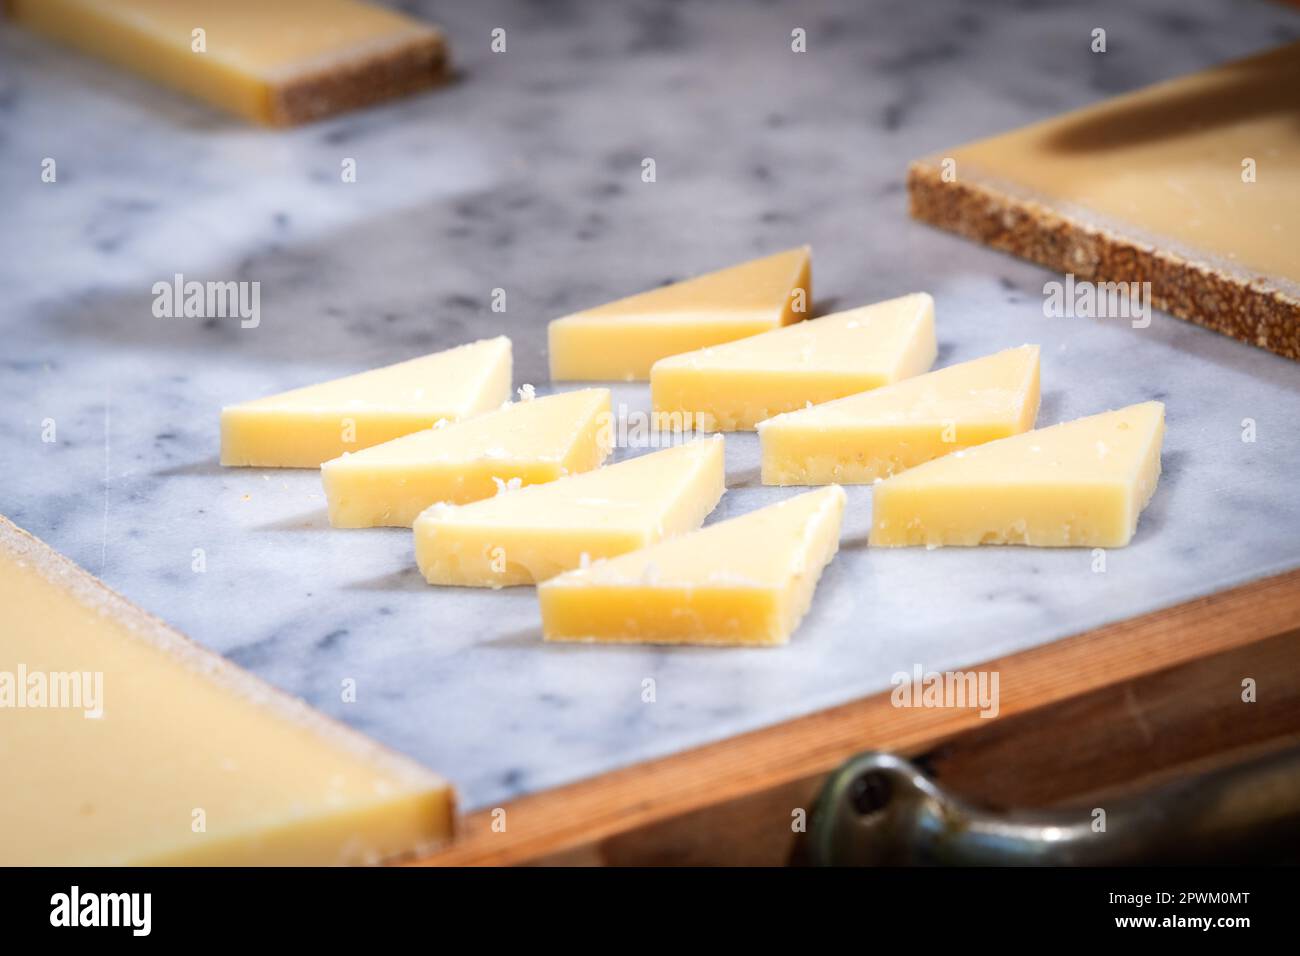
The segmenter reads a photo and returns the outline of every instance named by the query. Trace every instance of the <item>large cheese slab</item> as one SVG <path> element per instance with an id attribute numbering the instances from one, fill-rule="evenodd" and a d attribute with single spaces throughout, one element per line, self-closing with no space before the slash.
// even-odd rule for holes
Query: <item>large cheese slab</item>
<path id="1" fill-rule="evenodd" d="M 1149 283 L 1145 304 L 1296 360 L 1300 358 L 1300 125 L 1296 121 L 1296 91 L 1300 86 L 1300 42 L 1110 99 L 1026 127 L 942 151 L 913 164 L 908 174 L 912 216 L 1072 275 L 1072 280 L 1055 285 L 1057 315 L 1090 315 L 1121 323 L 1150 321 L 1150 314 L 1133 316 L 1120 282 L 1140 291 Z M 1093 293 L 1107 303 L 1103 310 L 1086 298 Z"/>
<path id="2" fill-rule="evenodd" d="M 917 467 L 878 484 L 874 489 L 871 546 L 1016 544 L 1046 547 L 1076 546 L 1120 547 L 1128 544 L 1158 482 L 1165 410 L 1160 402 L 1148 402 L 1033 431 L 959 451 Z"/>
<path id="3" fill-rule="evenodd" d="M 223 408 L 221 415 L 221 464 L 229 466 L 316 467 L 347 452 L 360 450 L 447 421 L 456 421 L 501 405 L 510 399 L 512 364 L 510 340 L 503 336 L 475 342 L 393 365 Z"/>
<path id="4" fill-rule="evenodd" d="M 589 472 L 498 494 L 492 498 L 462 506 L 435 504 L 419 516 L 414 525 L 417 564 L 431 584 L 498 587 L 539 582 L 589 561 L 621 554 L 699 527 L 725 491 L 723 443 L 719 435 L 648 454 Z"/>
<path id="5" fill-rule="evenodd" d="M 440 30 L 391 9 L 351 0 L 16 0 L 6 0 L 9 13 L 26 26 L 223 109 L 261 123 L 284 125 L 307 121 L 431 86 L 444 78 L 447 71 L 446 43 Z"/>
<path id="6" fill-rule="evenodd" d="M 462 504 L 494 496 L 499 488 L 514 483 L 530 486 L 598 468 L 610 451 L 611 406 L 609 389 L 592 388 L 516 402 L 461 422 L 422 430 L 324 463 L 321 470 L 331 524 L 335 527 L 411 526 L 418 514 L 437 501 Z"/>
<path id="7" fill-rule="evenodd" d="M 762 482 L 771 485 L 806 485 L 874 482 L 951 452 L 1023 432 L 1033 427 L 1040 399 L 1038 346 L 1026 345 L 911 378 L 888 386 L 771 418 L 758 426 L 762 452 Z"/>
<path id="8" fill-rule="evenodd" d="M 545 639 L 553 641 L 730 645 L 773 645 L 786 643 L 808 610 L 821 573 L 837 551 L 846 495 L 840 487 L 831 487 L 795 496 L 758 510 L 646 548 L 560 575 L 538 586 Z"/>
<path id="9" fill-rule="evenodd" d="M 722 345 L 709 347 L 657 361 L 651 371 L 652 402 L 657 413 L 689 415 L 700 429 L 724 431 L 753 430 L 758 422 L 778 414 L 889 384 L 930 369 L 936 355 L 933 299 L 926 293 L 917 293 L 819 318 Z"/>
<path id="10" fill-rule="evenodd" d="M 548 332 L 551 380 L 646 380 L 652 365 L 660 358 L 749 336 L 802 320 L 811 308 L 811 250 L 804 246 L 673 284 L 551 321 Z"/>
<path id="11" fill-rule="evenodd" d="M 427 847 L 451 834 L 454 797 L 446 782 L 306 708 L 203 649 L 140 610 L 0 516 L 0 765 L 7 769 L 0 791 L 0 865 L 240 864 L 311 865 L 375 862 Z"/>

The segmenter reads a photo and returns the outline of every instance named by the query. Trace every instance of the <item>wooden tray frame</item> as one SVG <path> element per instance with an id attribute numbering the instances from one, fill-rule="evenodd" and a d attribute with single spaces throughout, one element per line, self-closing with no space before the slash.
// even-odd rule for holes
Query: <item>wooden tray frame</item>
<path id="1" fill-rule="evenodd" d="M 826 774 L 856 752 L 878 748 L 916 756 L 976 730 L 985 741 L 991 728 L 1018 724 L 1026 729 L 1059 725 L 1057 733 L 1073 733 L 1076 725 L 1051 716 L 1053 706 L 1119 692 L 1122 712 L 1139 681 L 1162 679 L 1167 692 L 1196 683 L 1196 674 L 1177 670 L 1217 656 L 1238 654 L 1230 668 L 1267 668 L 1275 674 L 1289 663 L 1285 714 L 1275 693 L 1264 738 L 1292 731 L 1300 739 L 1300 568 L 983 663 L 977 669 L 1000 672 L 1000 714 L 994 719 L 980 718 L 974 709 L 896 709 L 885 692 L 711 744 L 617 770 L 465 815 L 454 842 L 413 865 L 474 865 L 632 863 L 777 863 L 787 858 L 795 840 L 791 824 L 795 810 L 809 807 Z M 1223 722 L 1219 709 L 1202 709 L 1186 733 L 1200 739 Z M 1047 745 L 1061 754 L 1060 738 Z M 1257 727 L 1246 743 L 1262 739 Z M 1220 751 L 1232 743 L 1220 734 Z M 1126 717 L 1142 722 L 1141 712 Z"/>

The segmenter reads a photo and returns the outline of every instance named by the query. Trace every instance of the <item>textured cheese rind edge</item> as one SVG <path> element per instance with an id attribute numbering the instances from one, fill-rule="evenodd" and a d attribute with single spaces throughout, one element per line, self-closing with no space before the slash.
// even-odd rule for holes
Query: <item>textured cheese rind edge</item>
<path id="1" fill-rule="evenodd" d="M 967 160 L 962 173 L 962 183 L 1001 197 L 1026 209 L 1041 210 L 1043 214 L 1068 223 L 1084 232 L 1094 232 L 1114 243 L 1131 243 L 1165 256 L 1215 271 L 1249 287 L 1270 291 L 1277 290 L 1291 298 L 1300 298 L 1300 283 L 1286 276 L 1264 274 L 1202 247 L 1152 232 L 1128 221 L 1067 199 L 1059 199 L 987 171 L 980 164 Z M 912 164 L 918 171 L 941 170 L 945 156 L 935 155 L 915 160 Z M 1108 275 L 1095 270 L 1079 279 L 1107 281 Z"/>
<path id="2" fill-rule="evenodd" d="M 414 93 L 446 82 L 452 74 L 446 33 L 437 26 L 386 6 L 381 9 L 395 21 L 393 29 L 364 43 L 291 61 L 276 69 L 246 71 L 246 76 L 262 87 L 255 109 L 240 108 L 159 75 L 153 69 L 142 69 L 79 42 L 64 33 L 33 26 L 23 15 L 16 0 L 0 0 L 0 15 L 75 50 L 230 115 L 271 127 L 287 127 L 315 121 Z M 217 57 L 213 61 L 227 69 L 247 69 Z M 140 37 L 148 37 L 148 31 L 139 31 Z"/>

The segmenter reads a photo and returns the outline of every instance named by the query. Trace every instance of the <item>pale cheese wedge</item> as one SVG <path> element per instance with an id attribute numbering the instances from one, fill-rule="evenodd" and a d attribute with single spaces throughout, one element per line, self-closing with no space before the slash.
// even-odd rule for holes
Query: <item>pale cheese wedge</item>
<path id="1" fill-rule="evenodd" d="M 0 865 L 327 865 L 377 862 L 423 850 L 451 836 L 454 817 L 454 794 L 445 781 L 285 696 L 143 612 L 34 538 L 0 518 L 0 766 L 5 767 L 5 785 L 0 787 Z"/>
<path id="2" fill-rule="evenodd" d="M 223 408 L 221 415 L 221 463 L 228 466 L 315 467 L 346 452 L 357 451 L 435 425 L 439 420 L 456 421 L 501 405 L 510 399 L 512 364 L 510 339 L 499 336 L 377 369 Z"/>
<path id="3" fill-rule="evenodd" d="M 555 577 L 538 587 L 545 640 L 553 641 L 729 645 L 774 645 L 786 643 L 808 610 L 821 573 L 836 553 L 846 497 L 842 488 L 835 486 L 792 497 L 758 510 L 649 547 Z"/>
<path id="4" fill-rule="evenodd" d="M 765 332 L 806 318 L 811 305 L 811 251 L 806 245 L 629 297 L 551 321 L 548 331 L 551 380 L 646 380 L 656 359 Z"/>
<path id="5" fill-rule="evenodd" d="M 540 582 L 588 561 L 621 554 L 699 527 L 725 491 L 724 448 L 720 435 L 644 455 L 579 475 L 501 493 L 494 497 L 465 505 L 434 504 L 414 522 L 416 560 L 424 576 L 431 584 L 497 587 Z"/>
<path id="6" fill-rule="evenodd" d="M 936 357 L 933 299 L 927 293 L 918 293 L 822 317 L 736 341 L 658 360 L 651 370 L 652 401 L 656 414 L 690 414 L 701 429 L 722 431 L 751 430 L 761 421 L 775 415 L 882 386 L 927 371 Z"/>
<path id="7" fill-rule="evenodd" d="M 758 424 L 762 453 L 762 483 L 770 485 L 812 485 L 838 483 L 869 483 L 961 449 L 1023 432 L 1033 427 L 1040 401 L 1039 348 L 1031 344 L 910 378 L 892 385 L 777 416 Z"/>
<path id="8" fill-rule="evenodd" d="M 416 432 L 324 463 L 321 468 L 331 525 L 342 528 L 385 526 L 410 527 L 420 513 L 435 502 L 462 504 L 493 496 L 500 489 L 512 484 L 533 485 L 592 470 L 604 461 L 610 450 L 611 405 L 609 389 L 591 388 L 516 402 L 456 424 L 447 424 Z"/>
<path id="9" fill-rule="evenodd" d="M 1164 406 L 1158 402 L 1147 402 L 971 447 L 913 468 L 874 486 L 871 546 L 1016 544 L 1047 547 L 1119 547 L 1129 544 L 1141 513 L 1153 494 L 1160 474 L 1160 457 L 1164 428 Z"/>

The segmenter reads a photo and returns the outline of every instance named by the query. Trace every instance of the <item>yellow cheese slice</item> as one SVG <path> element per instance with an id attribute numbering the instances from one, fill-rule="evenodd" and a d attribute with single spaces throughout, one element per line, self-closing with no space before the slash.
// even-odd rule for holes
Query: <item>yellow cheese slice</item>
<path id="1" fill-rule="evenodd" d="M 658 360 L 651 370 L 652 400 L 656 413 L 690 415 L 698 428 L 718 431 L 753 430 L 758 422 L 775 415 L 871 389 L 924 372 L 932 366 L 936 353 L 932 297 L 919 293 L 822 317 L 718 346 L 714 346 Z"/>
<path id="2" fill-rule="evenodd" d="M 506 492 L 465 506 L 434 504 L 417 518 L 414 525 L 417 564 L 431 584 L 495 587 L 535 583 L 581 565 L 584 561 L 621 554 L 699 527 L 725 491 L 724 448 L 720 435 L 645 455 L 582 474 Z"/>
<path id="3" fill-rule="evenodd" d="M 659 288 L 551 321 L 548 330 L 551 380 L 646 380 L 656 359 L 757 334 L 804 319 L 811 305 L 811 249 L 804 246 Z"/>
<path id="4" fill-rule="evenodd" d="M 7 778 L 0 788 L 0 865 L 240 864 L 308 865 L 375 862 L 432 845 L 451 834 L 454 796 L 444 781 L 282 695 L 143 612 L 0 516 L 0 762 Z"/>
<path id="5" fill-rule="evenodd" d="M 350 0 L 43 0 L 7 0 L 11 16 L 32 29 L 254 121 L 280 125 L 306 121 L 433 85 L 446 74 L 446 46 L 440 30 L 390 9 Z"/>
<path id="6" fill-rule="evenodd" d="M 1160 456 L 1164 427 L 1164 406 L 1158 402 L 1147 402 L 1006 438 L 950 454 L 907 471 L 874 486 L 871 546 L 1015 544 L 1053 547 L 1066 546 L 1119 547 L 1129 544 L 1141 513 L 1154 492 L 1160 473 Z"/>
<path id="7" fill-rule="evenodd" d="M 1039 404 L 1039 348 L 1027 345 L 908 379 L 888 386 L 771 418 L 758 426 L 762 452 L 762 482 L 769 485 L 812 485 L 838 483 L 869 483 L 958 450 L 1023 432 L 1033 427 Z"/>
<path id="8" fill-rule="evenodd" d="M 700 530 L 555 577 L 538 586 L 545 640 L 564 641 L 731 645 L 774 645 L 786 643 L 806 613 L 821 574 L 838 549 L 840 527 L 846 496 L 841 488 L 834 486 L 803 494 Z"/>
<path id="9" fill-rule="evenodd" d="M 1274 276 L 1288 279 L 1293 290 L 1300 282 L 1300 134 L 1294 121 L 1294 91 L 1300 82 L 1300 42 L 1279 49 L 1158 84 L 1015 130 L 948 150 L 943 154 L 955 160 L 957 180 L 984 180 L 1042 204 L 1155 246 L 1210 259 L 1214 265 L 1237 264 L 1258 282 Z M 1079 269 L 1095 269 L 1100 263 L 1080 256 Z"/>
<path id="10" fill-rule="evenodd" d="M 609 389 L 592 388 L 517 402 L 456 424 L 422 430 L 324 463 L 321 467 L 331 524 L 335 527 L 411 526 L 418 515 L 435 502 L 466 503 L 494 496 L 498 489 L 515 482 L 529 486 L 597 468 L 610 452 L 611 407 Z"/>
<path id="11" fill-rule="evenodd" d="M 228 466 L 315 467 L 348 451 L 356 451 L 435 425 L 439 420 L 456 421 L 509 401 L 512 375 L 511 343 L 502 335 L 381 368 L 223 408 L 221 415 L 221 463 Z"/>

